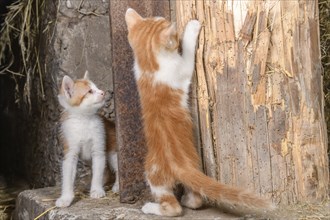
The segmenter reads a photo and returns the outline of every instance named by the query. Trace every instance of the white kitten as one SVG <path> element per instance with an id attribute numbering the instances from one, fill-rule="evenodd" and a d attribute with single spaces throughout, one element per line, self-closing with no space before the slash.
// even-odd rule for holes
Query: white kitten
<path id="1" fill-rule="evenodd" d="M 95 84 L 88 79 L 88 72 L 86 71 L 84 78 L 74 81 L 69 76 L 64 76 L 58 99 L 64 109 L 61 120 L 61 130 L 64 149 L 64 157 L 62 175 L 62 192 L 61 197 L 56 200 L 56 207 L 65 207 L 69 206 L 74 198 L 74 182 L 76 173 L 76 169 L 79 155 L 85 160 L 92 160 L 92 180 L 90 194 L 91 198 L 99 198 L 105 196 L 105 192 L 103 188 L 103 179 L 106 157 L 106 151 L 109 165 L 116 174 L 116 181 L 112 189 L 114 192 L 118 192 L 119 188 L 118 181 L 118 172 L 116 146 L 115 132 L 115 128 L 114 124 L 100 117 L 97 112 L 104 104 L 104 92 L 98 89 Z"/>

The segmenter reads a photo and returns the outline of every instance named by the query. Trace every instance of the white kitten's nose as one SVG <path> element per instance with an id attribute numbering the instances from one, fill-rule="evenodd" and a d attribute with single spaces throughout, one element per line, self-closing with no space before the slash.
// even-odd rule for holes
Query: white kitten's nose
<path id="1" fill-rule="evenodd" d="M 105 95 L 104 91 L 101 90 L 99 91 L 100 95 L 104 96 Z"/>

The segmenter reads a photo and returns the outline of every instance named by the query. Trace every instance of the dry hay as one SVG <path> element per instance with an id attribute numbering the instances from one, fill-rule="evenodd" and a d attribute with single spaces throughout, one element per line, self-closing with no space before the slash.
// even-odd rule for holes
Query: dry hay
<path id="1" fill-rule="evenodd" d="M 22 191 L 29 188 L 28 184 L 23 180 L 15 177 L 7 179 L 7 182 L 3 176 L 0 176 L 0 220 L 3 220 L 10 219 L 12 213 L 15 207 L 15 201 L 18 194 Z"/>
<path id="2" fill-rule="evenodd" d="M 23 1 L 18 1 L 7 7 L 8 13 L 5 15 L 4 22 L 0 28 L 0 74 L 11 74 L 16 82 L 22 79 L 24 80 L 24 89 L 23 94 L 24 100 L 31 108 L 31 95 L 32 81 L 36 76 L 39 78 L 41 94 L 44 98 L 43 79 L 41 67 L 39 60 L 39 42 L 41 31 L 41 19 L 45 1 L 43 0 L 21 0 Z M 19 86 L 16 87 L 16 92 L 20 92 L 18 90 Z M 16 51 L 16 47 L 20 51 Z M 18 103 L 20 100 L 16 100 Z"/>

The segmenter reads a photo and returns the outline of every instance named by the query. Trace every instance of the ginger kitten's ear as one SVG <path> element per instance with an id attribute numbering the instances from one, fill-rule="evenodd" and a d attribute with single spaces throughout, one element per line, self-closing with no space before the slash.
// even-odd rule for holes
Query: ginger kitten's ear
<path id="1" fill-rule="evenodd" d="M 164 32 L 165 35 L 169 36 L 177 34 L 177 31 L 176 24 L 177 23 L 173 22 L 171 24 Z"/>
<path id="2" fill-rule="evenodd" d="M 130 8 L 128 8 L 125 15 L 125 18 L 128 29 L 129 30 L 139 21 L 141 21 L 143 19 L 134 9 Z"/>
<path id="3" fill-rule="evenodd" d="M 166 48 L 170 50 L 173 50 L 178 48 L 179 41 L 178 40 L 176 25 L 176 23 L 172 23 L 167 29 L 163 31 L 162 36 L 163 42 Z"/>
<path id="4" fill-rule="evenodd" d="M 88 70 L 86 70 L 84 76 L 83 80 L 84 79 L 89 80 L 89 74 Z"/>
<path id="5" fill-rule="evenodd" d="M 73 93 L 74 86 L 74 82 L 70 77 L 66 75 L 67 76 L 64 76 L 62 83 L 62 90 L 66 98 L 69 99 L 72 97 Z"/>

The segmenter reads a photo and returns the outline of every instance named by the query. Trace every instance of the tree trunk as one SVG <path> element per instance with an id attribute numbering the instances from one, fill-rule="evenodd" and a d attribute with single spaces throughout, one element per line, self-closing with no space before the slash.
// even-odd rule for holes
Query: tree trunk
<path id="1" fill-rule="evenodd" d="M 176 1 L 176 19 L 180 30 L 189 19 L 195 18 L 203 23 L 196 58 L 196 81 L 193 86 L 197 93 L 198 113 L 204 170 L 209 175 L 224 183 L 245 187 L 272 198 L 277 202 L 284 204 L 300 201 L 320 201 L 328 195 L 329 175 L 327 152 L 327 139 L 323 108 L 322 76 L 318 24 L 318 8 L 317 1 L 298 0 L 286 1 L 228 1 Z"/>

